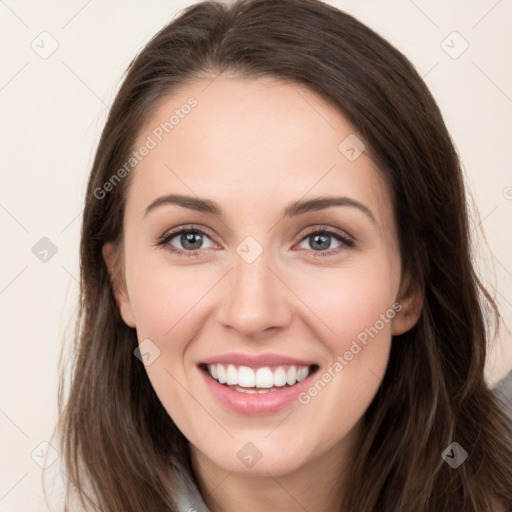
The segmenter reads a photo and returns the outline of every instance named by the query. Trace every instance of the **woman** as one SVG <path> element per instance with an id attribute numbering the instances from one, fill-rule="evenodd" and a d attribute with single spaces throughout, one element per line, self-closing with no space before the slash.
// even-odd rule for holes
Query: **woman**
<path id="1" fill-rule="evenodd" d="M 73 380 L 60 422 L 69 491 L 91 510 L 118 511 L 208 510 L 212 512 L 284 510 L 326 512 L 512 511 L 512 426 L 484 380 L 487 335 L 481 298 L 499 313 L 472 266 L 463 179 L 457 155 L 435 101 L 409 61 L 381 37 L 349 15 L 316 0 L 242 0 L 229 5 L 208 1 L 192 6 L 160 31 L 134 60 L 112 106 L 91 171 L 84 213 L 81 248 L 81 313 Z"/>

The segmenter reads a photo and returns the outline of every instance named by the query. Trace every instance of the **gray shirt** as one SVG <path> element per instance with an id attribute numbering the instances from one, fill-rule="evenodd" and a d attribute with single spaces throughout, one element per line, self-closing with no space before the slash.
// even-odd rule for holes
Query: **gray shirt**
<path id="1" fill-rule="evenodd" d="M 206 506 L 196 485 L 191 479 L 186 471 L 181 471 L 177 473 L 179 482 L 177 501 L 178 507 L 178 512 L 211 512 Z"/>

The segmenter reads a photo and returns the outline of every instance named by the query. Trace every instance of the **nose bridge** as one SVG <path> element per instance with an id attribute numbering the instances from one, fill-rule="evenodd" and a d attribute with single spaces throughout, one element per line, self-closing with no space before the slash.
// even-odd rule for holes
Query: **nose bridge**
<path id="1" fill-rule="evenodd" d="M 265 331 L 272 327 L 284 326 L 290 319 L 290 311 L 286 300 L 284 287 L 270 269 L 273 267 L 270 249 L 265 249 L 253 239 L 249 237 L 237 246 L 236 252 L 233 256 L 233 269 L 227 281 L 227 296 L 221 316 L 222 323 L 235 329 L 245 336 L 255 336 L 261 331 Z"/>

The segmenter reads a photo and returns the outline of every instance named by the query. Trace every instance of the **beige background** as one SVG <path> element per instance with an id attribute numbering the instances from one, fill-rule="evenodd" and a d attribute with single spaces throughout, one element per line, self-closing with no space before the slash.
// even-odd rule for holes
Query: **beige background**
<path id="1" fill-rule="evenodd" d="M 102 126 L 126 66 L 146 41 L 190 1 L 45 1 L 0 1 L 0 39 L 2 47 L 0 72 L 1 146 L 0 224 L 3 243 L 0 252 L 0 308 L 2 335 L 0 403 L 0 457 L 3 462 L 0 477 L 0 511 L 48 510 L 38 504 L 38 480 L 44 472 L 39 465 L 46 454 L 48 463 L 59 455 L 41 442 L 48 441 L 55 421 L 58 359 L 64 338 L 69 337 L 77 294 L 79 232 L 85 183 Z M 475 208 L 473 227 L 481 275 L 498 301 L 509 328 L 512 324 L 512 248 L 510 223 L 512 218 L 512 76 L 510 61 L 512 50 L 512 0 L 472 1 L 414 1 L 342 0 L 328 2 L 349 12 L 379 32 L 411 59 L 437 99 L 464 165 Z M 489 356 L 487 375 L 493 384 L 512 367 L 512 335 L 504 328 Z M 58 251 L 44 264 L 31 251 L 42 237 L 50 239 Z M 479 231 L 486 233 L 488 249 Z M 58 459 L 46 472 L 58 467 Z"/>

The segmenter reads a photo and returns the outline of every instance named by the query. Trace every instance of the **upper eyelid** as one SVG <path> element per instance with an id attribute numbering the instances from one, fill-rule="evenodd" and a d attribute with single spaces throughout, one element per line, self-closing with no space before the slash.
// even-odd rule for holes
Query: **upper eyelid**
<path id="1" fill-rule="evenodd" d="M 195 231 L 207 235 L 211 239 L 216 238 L 210 234 L 208 228 L 202 227 L 198 227 L 194 225 L 186 225 L 175 229 L 172 229 L 165 233 L 161 238 L 162 240 L 166 239 L 170 239 L 175 237 L 183 232 L 190 231 Z"/>
<path id="2" fill-rule="evenodd" d="M 308 226 L 304 235 L 300 238 L 299 242 L 301 242 L 307 237 L 317 233 L 327 232 L 342 239 L 344 238 L 352 244 L 357 240 L 350 234 L 344 230 L 324 225 L 318 224 L 316 225 Z M 179 235 L 183 232 L 190 231 L 195 231 L 208 236 L 212 242 L 217 243 L 214 236 L 210 235 L 209 228 L 192 224 L 190 225 L 185 225 L 170 231 L 162 236 L 160 240 L 169 242 L 168 241 Z M 197 251 L 201 251 L 203 249 L 197 249 Z M 187 251 L 191 253 L 195 251 Z"/>

